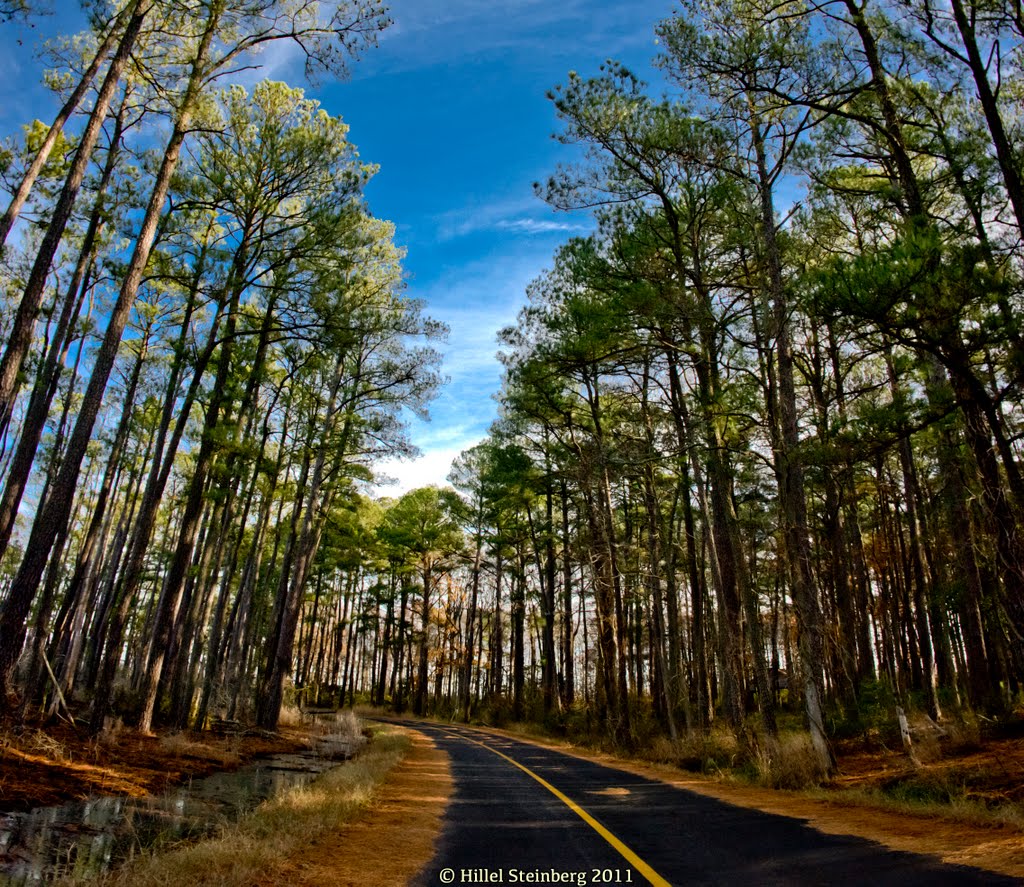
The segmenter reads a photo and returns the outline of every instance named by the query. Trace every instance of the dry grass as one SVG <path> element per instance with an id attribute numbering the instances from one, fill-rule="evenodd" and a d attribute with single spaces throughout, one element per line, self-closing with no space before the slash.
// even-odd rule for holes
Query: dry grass
<path id="1" fill-rule="evenodd" d="M 784 732 L 775 740 L 762 736 L 753 752 L 743 752 L 733 732 L 715 728 L 706 734 L 698 732 L 681 736 L 675 743 L 664 737 L 655 738 L 648 748 L 639 751 L 638 758 L 720 778 L 738 780 L 771 788 L 795 790 L 817 786 L 826 779 L 808 735 L 802 732 Z"/>
<path id="2" fill-rule="evenodd" d="M 302 726 L 308 723 L 302 711 L 296 706 L 288 703 L 284 703 L 281 708 L 278 723 L 279 727 L 297 727 Z"/>
<path id="3" fill-rule="evenodd" d="M 0 734 L 0 749 L 12 749 L 29 755 L 47 758 L 61 762 L 69 762 L 74 758 L 68 747 L 58 739 L 39 729 L 25 729 L 16 732 L 5 730 Z"/>
<path id="4" fill-rule="evenodd" d="M 635 750 L 631 756 L 642 761 L 673 766 L 690 772 L 719 777 L 729 773 L 742 758 L 740 746 L 734 734 L 717 726 L 706 733 L 695 731 L 689 734 L 683 733 L 674 741 L 665 736 L 656 736 L 647 745 Z"/>
<path id="5" fill-rule="evenodd" d="M 264 879 L 281 860 L 301 852 L 326 833 L 335 830 L 368 804 L 376 787 L 408 751 L 409 737 L 394 730 L 384 729 L 377 732 L 370 746 L 356 759 L 327 773 L 308 786 L 290 791 L 262 805 L 250 815 L 235 823 L 224 827 L 217 837 L 159 855 L 145 857 L 101 878 L 98 883 L 116 887 L 153 887 L 160 885 L 217 885 L 221 887 L 247 887 Z M 82 882 L 71 879 L 61 883 L 72 885 Z"/>
<path id="6" fill-rule="evenodd" d="M 768 788 L 799 790 L 819 785 L 828 777 L 813 747 L 809 733 L 782 733 L 776 741 L 764 740 L 755 757 L 754 764 L 755 782 Z"/>
<path id="7" fill-rule="evenodd" d="M 979 800 L 964 796 L 955 786 L 929 781 L 924 795 L 934 792 L 938 797 L 932 798 L 919 795 L 913 787 L 904 792 L 882 791 L 876 788 L 845 788 L 838 799 L 835 791 L 826 788 L 810 789 L 803 793 L 808 797 L 846 806 L 879 810 L 898 814 L 933 817 L 950 822 L 985 828 L 1005 828 L 1024 833 L 1024 804 L 1008 803 L 990 806 Z"/>
<path id="8" fill-rule="evenodd" d="M 356 743 L 362 736 L 363 726 L 358 716 L 350 709 L 343 709 L 336 712 L 334 716 L 329 718 L 321 717 L 307 723 L 313 733 L 323 736 L 327 735 L 347 739 Z"/>
<path id="9" fill-rule="evenodd" d="M 224 747 L 217 747 L 197 740 L 184 733 L 173 733 L 164 735 L 159 738 L 160 749 L 168 754 L 180 757 L 197 757 L 206 760 L 214 760 L 224 767 L 234 767 L 241 763 L 241 757 L 236 748 Z"/>

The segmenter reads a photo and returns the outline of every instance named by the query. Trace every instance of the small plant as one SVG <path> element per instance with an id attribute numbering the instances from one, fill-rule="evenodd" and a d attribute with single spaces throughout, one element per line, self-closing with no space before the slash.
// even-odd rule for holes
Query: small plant
<path id="1" fill-rule="evenodd" d="M 282 705 L 278 722 L 279 727 L 297 727 L 301 726 L 305 723 L 303 714 L 297 706 L 286 703 Z"/>
<path id="2" fill-rule="evenodd" d="M 755 757 L 756 782 L 771 788 L 797 790 L 819 785 L 828 777 L 822 767 L 809 735 L 803 732 L 782 734 L 776 741 L 764 740 Z"/>
<path id="3" fill-rule="evenodd" d="M 863 679 L 858 686 L 856 696 L 856 705 L 843 711 L 830 721 L 830 731 L 832 738 L 840 740 L 861 737 L 867 746 L 879 738 L 884 743 L 888 741 L 900 741 L 892 723 L 893 714 L 896 698 L 888 679 L 884 677 L 879 679 Z"/>
<path id="4" fill-rule="evenodd" d="M 962 786 L 951 784 L 949 780 L 935 775 L 924 775 L 911 778 L 895 780 L 882 787 L 883 793 L 895 800 L 913 803 L 935 803 L 948 806 L 956 797 L 963 795 Z"/>
<path id="5" fill-rule="evenodd" d="M 733 766 L 739 754 L 739 747 L 735 737 L 731 732 L 723 729 L 713 729 L 708 732 L 696 731 L 681 736 L 674 742 L 664 737 L 659 737 L 653 740 L 643 757 L 662 763 L 673 764 L 691 772 L 706 773 L 719 773 Z"/>
<path id="6" fill-rule="evenodd" d="M 336 713 L 334 719 L 332 733 L 345 735 L 353 739 L 357 739 L 363 735 L 363 728 L 362 723 L 358 717 L 352 709 L 345 709 Z"/>
<path id="7" fill-rule="evenodd" d="M 947 732 L 946 744 L 950 753 L 959 754 L 965 754 L 981 750 L 983 746 L 980 723 L 976 715 L 969 713 L 964 713 L 959 717 L 943 725 Z"/>
<path id="8" fill-rule="evenodd" d="M 26 752 L 61 762 L 70 762 L 72 753 L 60 741 L 41 730 L 32 729 L 25 732 L 18 741 L 17 745 Z"/>
<path id="9" fill-rule="evenodd" d="M 96 737 L 95 743 L 97 752 L 100 746 L 107 748 L 115 748 L 119 745 L 121 737 L 124 731 L 124 726 L 123 722 L 119 717 L 107 716 L 104 720 L 103 728 Z"/>

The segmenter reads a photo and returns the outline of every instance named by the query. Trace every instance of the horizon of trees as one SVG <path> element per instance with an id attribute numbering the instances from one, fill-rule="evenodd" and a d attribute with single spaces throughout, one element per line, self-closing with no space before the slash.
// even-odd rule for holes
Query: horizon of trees
<path id="1" fill-rule="evenodd" d="M 1019 64 L 1024 28 L 1011 7 L 925 0 L 904 4 L 692 0 L 656 27 L 670 95 L 658 95 L 614 61 L 588 80 L 574 74 L 551 94 L 565 143 L 581 146 L 581 161 L 558 170 L 536 191 L 555 208 L 592 208 L 598 232 L 566 243 L 532 285 L 516 324 L 502 332 L 501 417 L 483 443 L 464 453 L 450 477 L 463 501 L 445 504 L 443 490 L 417 490 L 386 506 L 382 526 L 418 512 L 421 534 L 396 552 L 392 535 L 377 533 L 388 569 L 368 565 L 352 643 L 363 670 L 343 688 L 375 702 L 462 717 L 554 718 L 629 742 L 653 731 L 674 737 L 724 720 L 744 748 L 774 747 L 781 715 L 799 713 L 823 773 L 832 767 L 830 738 L 912 706 L 938 721 L 952 712 L 1008 713 L 1020 702 L 1024 625 L 1021 473 L 1021 246 Z M 462 541 L 439 532 L 428 559 L 426 525 L 461 524 Z"/>
<path id="2" fill-rule="evenodd" d="M 516 324 L 501 332 L 501 414 L 486 440 L 461 455 L 445 488 L 427 487 L 375 502 L 360 491 L 377 453 L 406 448 L 399 410 L 423 408 L 439 381 L 429 340 L 441 330 L 404 296 L 392 228 L 368 215 L 360 193 L 372 170 L 355 159 L 342 124 L 281 83 L 217 90 L 216 79 L 259 43 L 307 33 L 310 61 L 335 71 L 345 52 L 354 52 L 387 22 L 376 4 L 345 3 L 326 23 L 312 3 L 135 0 L 95 19 L 92 39 L 67 44 L 66 113 L 81 129 L 35 123 L 3 160 L 10 192 L 34 177 L 14 215 L 31 220 L 22 243 L 7 245 L 0 389 L 2 440 L 0 667 L 10 709 L 88 702 L 94 730 L 112 710 L 140 724 L 204 725 L 213 715 L 275 725 L 290 683 L 309 702 L 325 696 L 453 717 L 535 718 L 598 731 L 624 744 L 726 724 L 746 751 L 775 747 L 782 717 L 798 715 L 824 774 L 837 730 L 864 729 L 881 709 L 916 707 L 937 721 L 955 711 L 1002 715 L 1019 703 L 1024 665 L 1024 486 L 1021 476 L 1022 331 L 1021 20 L 1011 5 L 964 2 L 686 0 L 656 27 L 668 92 L 661 96 L 614 61 L 589 80 L 573 74 L 551 93 L 563 143 L 579 146 L 579 159 L 536 187 L 554 208 L 593 210 L 596 233 L 566 242 L 531 286 Z M 170 139 L 162 153 L 139 134 L 148 120 L 163 120 Z M 31 528 L 13 533 L 25 491 L 38 499 Z M 292 14 L 287 27 L 253 9 Z"/>

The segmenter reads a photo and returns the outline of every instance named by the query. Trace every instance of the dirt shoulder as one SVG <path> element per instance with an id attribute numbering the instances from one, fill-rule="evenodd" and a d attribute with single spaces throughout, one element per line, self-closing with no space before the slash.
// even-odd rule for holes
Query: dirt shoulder
<path id="1" fill-rule="evenodd" d="M 453 790 L 453 783 L 448 756 L 431 739 L 419 732 L 408 730 L 412 743 L 409 753 L 391 772 L 375 792 L 369 808 L 354 821 L 314 842 L 299 855 L 283 860 L 279 869 L 268 876 L 262 887 L 286 883 L 298 887 L 321 887 L 328 884 L 350 887 L 374 887 L 407 884 L 432 858 L 441 827 L 443 815 Z"/>

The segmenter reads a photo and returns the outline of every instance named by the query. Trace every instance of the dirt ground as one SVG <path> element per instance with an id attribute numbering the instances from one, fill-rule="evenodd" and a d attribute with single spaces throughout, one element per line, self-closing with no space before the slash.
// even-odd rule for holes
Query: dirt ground
<path id="1" fill-rule="evenodd" d="M 356 821 L 311 846 L 299 856 L 286 860 L 258 887 L 276 887 L 282 883 L 299 887 L 375 887 L 405 884 L 431 860 L 453 785 L 448 757 L 425 735 L 409 730 L 413 741 L 410 751 L 379 788 L 368 811 Z"/>
<path id="2" fill-rule="evenodd" d="M 287 727 L 278 735 L 264 733 L 228 735 L 182 733 L 157 737 L 130 731 L 113 732 L 94 740 L 83 737 L 68 726 L 59 725 L 43 731 L 32 728 L 0 731 L 0 809 L 19 810 L 52 805 L 97 794 L 122 794 L 135 797 L 160 791 L 167 787 L 220 770 L 230 770 L 257 756 L 296 750 L 305 746 L 308 733 Z"/>
<path id="3" fill-rule="evenodd" d="M 964 797 L 992 807 L 1008 803 L 1015 804 L 1024 802 L 1024 739 L 1020 738 L 989 739 L 983 744 L 935 751 L 921 755 L 921 765 L 915 766 L 905 754 L 892 750 L 849 750 L 839 756 L 840 771 L 831 788 L 838 793 L 847 788 L 870 788 L 883 789 L 912 782 L 926 792 L 929 786 L 954 785 L 961 789 Z"/>

